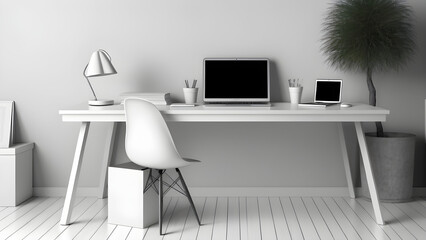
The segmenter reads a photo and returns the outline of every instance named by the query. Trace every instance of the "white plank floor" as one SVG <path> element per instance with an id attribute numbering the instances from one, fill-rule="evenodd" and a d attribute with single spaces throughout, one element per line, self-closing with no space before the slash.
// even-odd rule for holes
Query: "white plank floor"
<path id="1" fill-rule="evenodd" d="M 76 199 L 72 218 L 73 224 L 68 226 L 59 225 L 60 217 L 64 198 L 43 198 L 35 197 L 16 207 L 0 207 L 0 239 L 27 239 L 31 240 L 44 239 L 151 239 L 177 240 L 214 239 L 222 240 L 227 239 L 235 240 L 240 239 L 268 240 L 273 239 L 335 239 L 339 240 L 348 239 L 376 239 L 380 240 L 399 239 L 426 239 L 426 199 L 419 199 L 406 203 L 382 203 L 382 210 L 383 216 L 387 224 L 382 226 L 375 223 L 373 209 L 370 201 L 362 198 L 352 199 L 344 197 L 222 197 L 193 198 L 202 223 L 202 227 L 198 225 L 186 199 L 181 197 L 166 198 L 164 204 L 164 224 L 163 229 L 168 233 L 164 236 L 159 236 L 158 224 L 146 229 L 142 229 L 108 224 L 107 199 L 85 198 Z"/>

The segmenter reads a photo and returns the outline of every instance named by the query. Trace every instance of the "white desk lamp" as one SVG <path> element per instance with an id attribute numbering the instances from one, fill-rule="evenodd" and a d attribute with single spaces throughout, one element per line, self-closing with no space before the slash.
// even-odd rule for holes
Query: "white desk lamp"
<path id="1" fill-rule="evenodd" d="M 92 54 L 89 62 L 84 69 L 83 74 L 87 81 L 90 87 L 95 99 L 93 100 L 89 100 L 87 104 L 94 106 L 98 106 L 113 105 L 115 101 L 111 100 L 98 99 L 96 95 L 90 82 L 88 77 L 95 77 L 116 74 L 117 72 L 111 62 L 111 58 L 109 54 L 105 50 L 99 49 Z"/>

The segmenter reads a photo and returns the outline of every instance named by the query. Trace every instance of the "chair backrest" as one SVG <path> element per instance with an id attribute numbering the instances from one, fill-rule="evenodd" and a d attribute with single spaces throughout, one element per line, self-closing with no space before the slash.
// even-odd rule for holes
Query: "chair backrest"
<path id="1" fill-rule="evenodd" d="M 178 153 L 167 125 L 159 110 L 151 103 L 141 99 L 135 98 L 125 99 L 126 130 L 125 145 L 126 152 L 130 160 L 135 163 L 142 166 L 157 169 L 163 169 L 177 160 L 181 160 L 181 156 Z"/>

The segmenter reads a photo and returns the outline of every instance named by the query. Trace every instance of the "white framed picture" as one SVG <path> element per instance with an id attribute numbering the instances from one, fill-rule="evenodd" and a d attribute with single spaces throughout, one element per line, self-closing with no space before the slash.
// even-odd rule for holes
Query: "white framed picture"
<path id="1" fill-rule="evenodd" d="M 14 111 L 14 102 L 12 101 L 0 101 L 0 148 L 9 148 L 13 142 L 13 131 Z"/>

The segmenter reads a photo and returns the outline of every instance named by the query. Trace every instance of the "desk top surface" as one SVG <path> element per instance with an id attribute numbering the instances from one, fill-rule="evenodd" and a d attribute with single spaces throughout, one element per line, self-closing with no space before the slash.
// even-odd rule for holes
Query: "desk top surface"
<path id="1" fill-rule="evenodd" d="M 277 122 L 284 121 L 385 121 L 388 114 L 389 110 L 364 104 L 355 104 L 351 107 L 344 108 L 339 105 L 333 105 L 325 108 L 319 107 L 302 107 L 295 104 L 277 102 L 268 107 L 206 107 L 202 105 L 194 107 L 181 107 L 157 106 L 167 121 L 211 121 L 215 122 L 228 121 L 273 121 Z M 107 122 L 116 121 L 125 121 L 124 110 L 124 106 L 119 104 L 108 106 L 99 107 L 89 106 L 86 104 L 80 104 L 68 109 L 59 111 L 63 121 L 103 121 Z"/>
<path id="2" fill-rule="evenodd" d="M 309 107 L 299 106 L 296 104 L 292 104 L 285 102 L 275 102 L 269 107 L 255 107 L 251 106 L 237 107 L 233 106 L 215 107 L 207 107 L 203 105 L 199 105 L 194 107 L 181 107 L 157 106 L 162 113 L 169 114 L 258 114 L 262 115 L 273 114 L 337 114 L 335 113 L 344 114 L 382 114 L 387 115 L 389 114 L 389 110 L 379 107 L 375 107 L 365 104 L 354 104 L 350 107 L 340 107 L 340 105 L 334 105 L 326 107 Z M 124 105 L 118 104 L 107 106 L 90 106 L 86 104 L 81 104 L 59 111 L 59 115 L 100 114 L 124 114 Z"/>

